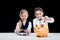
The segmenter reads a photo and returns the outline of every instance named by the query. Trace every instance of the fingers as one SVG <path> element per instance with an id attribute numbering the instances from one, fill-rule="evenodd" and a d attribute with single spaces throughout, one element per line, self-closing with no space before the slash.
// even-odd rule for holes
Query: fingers
<path id="1" fill-rule="evenodd" d="M 50 19 L 47 15 L 46 17 L 45 15 L 44 20 L 49 20 Z"/>
<path id="2" fill-rule="evenodd" d="M 22 30 L 27 33 L 31 31 L 28 30 Z"/>
<path id="3" fill-rule="evenodd" d="M 20 32 L 23 31 L 27 33 L 30 32 L 29 30 L 17 29 L 16 32 Z"/>
<path id="4" fill-rule="evenodd" d="M 16 33 L 17 31 L 18 33 L 24 29 L 16 29 Z"/>

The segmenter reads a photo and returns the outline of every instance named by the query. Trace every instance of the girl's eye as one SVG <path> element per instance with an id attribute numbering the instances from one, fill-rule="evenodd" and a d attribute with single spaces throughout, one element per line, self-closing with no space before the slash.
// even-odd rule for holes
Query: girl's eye
<path id="1" fill-rule="evenodd" d="M 22 17 L 24 17 L 23 15 Z"/>
<path id="2" fill-rule="evenodd" d="M 40 15 L 42 14 L 40 13 L 39 13 Z"/>
<path id="3" fill-rule="evenodd" d="M 26 17 L 26 16 L 25 15 L 25 17 Z"/>

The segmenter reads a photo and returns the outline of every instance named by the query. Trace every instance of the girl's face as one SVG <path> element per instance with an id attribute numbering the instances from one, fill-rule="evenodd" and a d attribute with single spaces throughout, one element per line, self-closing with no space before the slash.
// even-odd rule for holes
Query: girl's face
<path id="1" fill-rule="evenodd" d="M 43 17 L 43 12 L 42 12 L 38 10 L 39 11 L 35 11 L 35 17 L 39 19 L 41 19 L 42 15 Z"/>
<path id="2" fill-rule="evenodd" d="M 20 17 L 22 21 L 26 21 L 28 17 L 28 13 L 27 12 L 23 12 L 20 16 Z"/>

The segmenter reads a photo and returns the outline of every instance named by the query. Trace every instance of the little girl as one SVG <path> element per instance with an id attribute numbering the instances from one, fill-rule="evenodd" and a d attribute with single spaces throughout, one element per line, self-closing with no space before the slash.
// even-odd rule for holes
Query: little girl
<path id="1" fill-rule="evenodd" d="M 19 14 L 20 19 L 21 18 L 17 23 L 15 31 L 15 33 L 23 32 L 27 33 L 27 34 L 31 32 L 31 26 L 32 28 L 31 22 L 27 20 L 28 16 L 28 11 L 24 9 L 22 9 Z"/>

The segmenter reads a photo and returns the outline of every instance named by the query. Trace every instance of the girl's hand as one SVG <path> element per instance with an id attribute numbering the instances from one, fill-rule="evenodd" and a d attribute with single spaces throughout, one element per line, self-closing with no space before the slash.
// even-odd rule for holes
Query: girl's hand
<path id="1" fill-rule="evenodd" d="M 15 30 L 17 31 L 15 32 L 19 32 L 23 30 L 19 28 Z"/>
<path id="2" fill-rule="evenodd" d="M 22 30 L 27 33 L 31 31 L 28 30 Z"/>
<path id="3" fill-rule="evenodd" d="M 45 16 L 44 19 L 46 21 L 50 19 L 48 16 Z"/>

